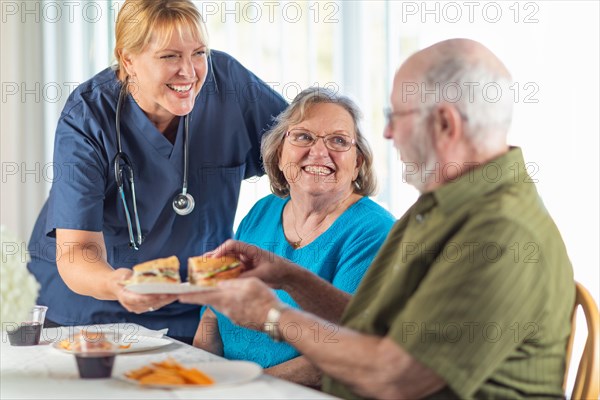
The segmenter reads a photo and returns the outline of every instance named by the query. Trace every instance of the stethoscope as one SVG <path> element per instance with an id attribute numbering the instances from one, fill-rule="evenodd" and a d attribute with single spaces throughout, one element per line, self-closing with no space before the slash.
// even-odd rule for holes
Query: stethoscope
<path id="1" fill-rule="evenodd" d="M 122 151 L 120 125 L 120 113 L 122 108 L 122 104 L 127 92 L 125 83 L 121 88 L 117 105 L 115 121 L 116 128 L 117 148 L 117 152 L 113 160 L 115 179 L 117 184 L 118 192 L 122 202 L 126 217 L 131 248 L 138 250 L 143 241 L 142 231 L 141 231 L 137 206 L 134 179 L 134 169 L 127 154 Z M 188 181 L 189 115 L 184 116 L 184 172 L 182 188 L 182 192 L 176 195 L 172 204 L 174 211 L 179 215 L 186 215 L 192 212 L 195 205 L 195 201 L 191 194 L 187 193 Z M 123 173 L 130 184 L 136 231 L 136 235 L 134 237 L 131 217 L 125 196 Z"/>

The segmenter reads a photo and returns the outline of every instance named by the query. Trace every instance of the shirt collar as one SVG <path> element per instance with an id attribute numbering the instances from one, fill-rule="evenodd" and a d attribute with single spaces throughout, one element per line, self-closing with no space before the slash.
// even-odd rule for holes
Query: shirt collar
<path id="1" fill-rule="evenodd" d="M 511 147 L 508 152 L 486 163 L 476 167 L 458 177 L 452 181 L 447 183 L 430 193 L 426 193 L 420 197 L 430 195 L 440 207 L 442 211 L 447 215 L 465 203 L 484 196 L 502 186 L 512 183 L 516 183 L 515 177 L 525 177 L 526 170 L 521 149 L 517 147 Z"/>

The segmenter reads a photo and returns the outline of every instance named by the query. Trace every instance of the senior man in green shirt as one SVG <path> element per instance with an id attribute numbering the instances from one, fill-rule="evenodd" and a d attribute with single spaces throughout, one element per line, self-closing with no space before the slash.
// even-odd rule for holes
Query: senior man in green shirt
<path id="1" fill-rule="evenodd" d="M 566 342 L 570 331 L 570 316 L 574 301 L 573 271 L 561 236 L 539 197 L 520 150 L 508 147 L 506 138 L 512 115 L 511 76 L 500 60 L 484 46 L 471 40 L 456 39 L 440 42 L 411 56 L 396 72 L 385 136 L 393 141 L 404 163 L 404 179 L 419 189 L 422 195 L 395 225 L 369 269 L 353 299 L 303 269 L 269 253 L 229 240 L 213 255 L 236 254 L 248 270 L 243 276 L 254 278 L 222 282 L 218 291 L 182 296 L 181 301 L 211 304 L 240 324 L 262 329 L 276 340 L 287 340 L 324 372 L 323 390 L 345 398 L 493 398 L 562 397 Z M 288 309 L 278 303 L 266 285 L 288 291 L 305 311 Z M 493 98 L 488 88 L 498 88 Z"/>

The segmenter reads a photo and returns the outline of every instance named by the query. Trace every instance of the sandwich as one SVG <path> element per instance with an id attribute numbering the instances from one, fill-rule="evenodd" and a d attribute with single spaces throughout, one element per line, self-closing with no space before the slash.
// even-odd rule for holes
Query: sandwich
<path id="1" fill-rule="evenodd" d="M 223 280 L 236 278 L 241 274 L 243 267 L 241 263 L 237 258 L 226 256 L 214 258 L 205 256 L 198 256 L 188 258 L 188 272 L 190 284 L 202 286 L 215 286 L 219 280 Z"/>
<path id="2" fill-rule="evenodd" d="M 176 256 L 171 256 L 171 257 L 152 260 L 133 266 L 133 274 L 128 282 L 129 284 L 152 283 L 164 283 L 177 284 L 181 283 L 179 271 L 180 267 L 179 261 Z"/>

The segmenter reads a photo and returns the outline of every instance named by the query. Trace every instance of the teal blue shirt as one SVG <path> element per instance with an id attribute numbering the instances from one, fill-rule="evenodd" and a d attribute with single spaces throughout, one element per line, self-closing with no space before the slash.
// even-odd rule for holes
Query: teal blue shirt
<path id="1" fill-rule="evenodd" d="M 271 194 L 258 202 L 240 224 L 235 238 L 270 251 L 306 268 L 343 291 L 354 293 L 364 274 L 395 221 L 392 215 L 367 197 L 361 199 L 350 207 L 323 233 L 308 245 L 296 250 L 292 248 L 285 238 L 282 225 L 282 212 L 290 197 L 282 199 Z M 216 313 L 218 317 L 218 325 L 224 347 L 224 356 L 229 359 L 253 361 L 266 368 L 276 365 L 300 355 L 292 346 L 285 343 L 276 343 L 263 333 L 235 325 L 222 314 Z M 277 289 L 276 293 L 282 301 L 298 309 L 298 304 L 284 291 Z M 285 335 L 294 337 L 293 326 Z M 302 334 L 314 334 L 309 331 Z"/>

